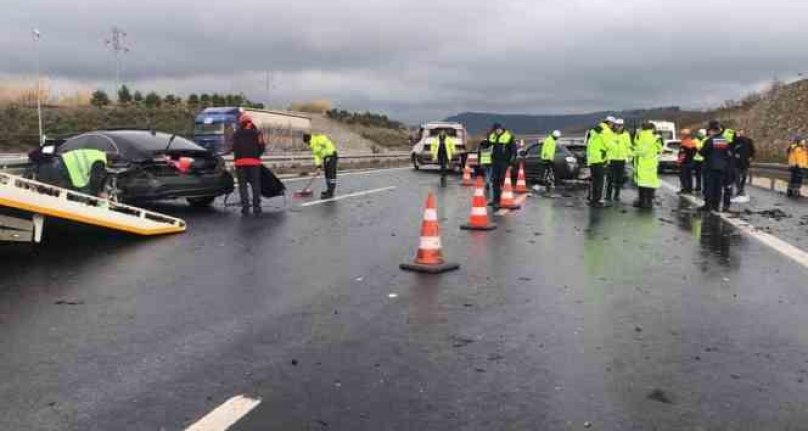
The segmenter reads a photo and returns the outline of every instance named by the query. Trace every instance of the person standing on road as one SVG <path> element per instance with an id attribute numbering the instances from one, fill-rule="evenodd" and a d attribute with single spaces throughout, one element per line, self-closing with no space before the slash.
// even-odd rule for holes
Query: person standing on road
<path id="1" fill-rule="evenodd" d="M 440 167 L 440 183 L 442 187 L 446 187 L 446 178 L 448 167 L 456 152 L 454 139 L 448 135 L 445 129 L 441 129 L 438 136 L 435 140 L 434 144 L 430 147 L 431 154 L 433 162 L 437 162 Z"/>
<path id="2" fill-rule="evenodd" d="M 800 197 L 804 174 L 806 169 L 808 169 L 808 148 L 805 141 L 801 135 L 797 135 L 793 137 L 792 142 L 787 151 L 788 163 L 791 175 L 787 191 L 787 196 L 792 197 Z"/>
<path id="3" fill-rule="evenodd" d="M 589 198 L 589 205 L 593 207 L 603 207 L 604 203 L 602 201 L 604 185 L 607 150 L 613 141 L 615 136 L 612 128 L 616 120 L 613 116 L 608 116 L 605 121 L 589 131 L 587 137 L 587 163 L 591 172 L 591 178 Z"/>
<path id="4" fill-rule="evenodd" d="M 484 176 L 486 192 L 490 192 L 492 180 L 491 181 L 492 173 L 492 153 L 493 149 L 491 144 L 487 139 L 480 142 L 478 149 L 478 160 Z"/>
<path id="5" fill-rule="evenodd" d="M 614 126 L 615 137 L 607 149 L 608 171 L 608 180 L 606 192 L 606 201 L 620 201 L 620 195 L 625 181 L 626 171 L 626 162 L 630 159 L 632 150 L 632 141 L 630 133 L 625 128 L 625 119 L 616 119 Z"/>
<path id="6" fill-rule="evenodd" d="M 336 147 L 332 141 L 324 134 L 304 134 L 303 139 L 304 143 L 308 144 L 313 154 L 315 165 L 318 171 L 322 170 L 325 176 L 326 190 L 321 193 L 321 199 L 330 199 L 334 197 L 337 180 L 338 156 Z"/>
<path id="7" fill-rule="evenodd" d="M 704 189 L 705 205 L 698 209 L 704 211 L 719 211 L 719 206 L 722 205 L 721 209 L 725 212 L 729 210 L 732 188 L 732 157 L 730 143 L 727 139 L 725 131 L 718 121 L 711 121 L 707 127 L 708 137 L 700 153 L 705 159 Z"/>
<path id="8" fill-rule="evenodd" d="M 745 188 L 748 178 L 748 173 L 751 163 L 755 156 L 755 149 L 753 140 L 747 136 L 744 130 L 739 130 L 732 145 L 732 152 L 734 156 L 736 195 L 732 202 L 748 202 L 749 200 L 745 193 Z"/>
<path id="9" fill-rule="evenodd" d="M 699 129 L 694 140 L 696 151 L 693 157 L 694 190 L 695 192 L 700 194 L 702 192 L 703 176 L 703 170 L 704 158 L 700 152 L 706 140 L 707 134 L 706 129 Z"/>
<path id="10" fill-rule="evenodd" d="M 649 209 L 653 208 L 655 191 L 660 187 L 660 181 L 658 172 L 659 164 L 659 159 L 663 146 L 661 137 L 656 134 L 654 123 L 644 123 L 639 131 L 635 140 L 634 160 L 635 164 L 635 178 L 639 193 L 638 200 L 633 204 L 636 208 Z"/>
<path id="11" fill-rule="evenodd" d="M 680 189 L 679 194 L 693 194 L 694 160 L 698 150 L 697 140 L 693 138 L 690 129 L 683 129 L 680 133 L 682 137 L 681 142 L 679 155 L 680 177 Z"/>
<path id="12" fill-rule="evenodd" d="M 541 169 L 540 178 L 544 180 L 547 193 L 550 193 L 555 183 L 555 173 L 553 168 L 556 154 L 557 141 L 562 135 L 561 131 L 555 129 L 550 135 L 546 137 L 542 144 L 540 157 Z"/>
<path id="13" fill-rule="evenodd" d="M 249 187 L 252 193 L 252 207 L 254 215 L 260 215 L 262 211 L 261 204 L 261 158 L 265 150 L 265 143 L 262 133 L 258 130 L 250 117 L 243 113 L 239 119 L 239 129 L 233 133 L 233 152 L 243 216 L 248 215 L 250 208 Z"/>
<path id="14" fill-rule="evenodd" d="M 513 134 L 507 130 L 499 123 L 495 123 L 492 128 L 493 130 L 489 136 L 488 141 L 492 147 L 492 168 L 493 198 L 489 205 L 493 206 L 495 209 L 499 207 L 502 189 L 508 167 L 510 166 L 516 154 L 516 147 Z"/>

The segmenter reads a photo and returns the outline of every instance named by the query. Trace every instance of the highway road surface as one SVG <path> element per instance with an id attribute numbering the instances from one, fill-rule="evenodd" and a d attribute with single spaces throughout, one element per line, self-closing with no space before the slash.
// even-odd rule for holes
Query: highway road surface
<path id="1" fill-rule="evenodd" d="M 660 191 L 657 210 L 645 213 L 629 206 L 636 193 L 627 189 L 622 205 L 595 211 L 584 205 L 585 189 L 563 190 L 557 198 L 529 197 L 522 210 L 495 217 L 500 228 L 487 234 L 460 231 L 468 216 L 472 189 L 461 187 L 456 177 L 443 189 L 434 173 L 401 169 L 342 176 L 338 201 L 270 201 L 262 218 L 242 218 L 236 208 L 194 211 L 181 204 L 164 204 L 156 209 L 187 219 L 187 234 L 145 240 L 71 225 L 48 226 L 46 244 L 33 251 L 19 246 L 0 248 L 0 430 L 16 430 L 449 430 L 808 430 L 808 271 L 798 259 L 712 215 L 701 215 L 669 191 Z M 413 259 L 419 239 L 422 208 L 429 189 L 437 194 L 445 257 L 461 264 L 460 270 L 436 277 L 400 271 L 398 265 Z"/>

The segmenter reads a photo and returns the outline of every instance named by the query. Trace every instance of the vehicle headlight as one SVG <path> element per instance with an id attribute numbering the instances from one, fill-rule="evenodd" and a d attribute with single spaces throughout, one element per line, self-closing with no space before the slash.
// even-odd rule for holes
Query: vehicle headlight
<path id="1" fill-rule="evenodd" d="M 572 164 L 577 163 L 577 159 L 574 157 L 570 156 L 565 158 L 566 162 Z"/>

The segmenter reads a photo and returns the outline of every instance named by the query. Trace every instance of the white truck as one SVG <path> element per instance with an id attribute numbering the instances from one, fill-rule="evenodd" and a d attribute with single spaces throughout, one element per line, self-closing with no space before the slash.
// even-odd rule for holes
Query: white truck
<path id="1" fill-rule="evenodd" d="M 459 123 L 447 122 L 431 122 L 422 125 L 414 139 L 415 141 L 411 153 L 411 158 L 414 168 L 417 170 L 426 165 L 433 165 L 437 163 L 432 160 L 431 147 L 437 142 L 437 138 L 441 131 L 446 131 L 448 136 L 455 138 L 456 151 L 450 165 L 451 168 L 458 170 L 462 169 L 467 156 L 468 133 L 463 125 Z"/>
<path id="2" fill-rule="evenodd" d="M 661 136 L 663 141 L 663 148 L 659 163 L 659 168 L 660 172 L 671 171 L 675 172 L 679 170 L 678 159 L 678 155 L 681 145 L 677 132 L 676 124 L 674 122 L 653 120 L 649 122 L 656 126 L 657 134 Z"/>

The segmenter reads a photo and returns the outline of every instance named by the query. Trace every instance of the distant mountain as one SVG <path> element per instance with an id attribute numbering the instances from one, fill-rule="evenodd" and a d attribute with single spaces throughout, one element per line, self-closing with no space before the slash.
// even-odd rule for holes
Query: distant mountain
<path id="1" fill-rule="evenodd" d="M 494 123 L 499 122 L 516 134 L 540 134 L 556 129 L 569 133 L 582 132 L 607 116 L 611 115 L 625 119 L 629 125 L 645 120 L 696 121 L 701 121 L 702 112 L 684 111 L 677 107 L 663 107 L 661 108 L 597 112 L 591 113 L 563 115 L 534 115 L 512 114 L 478 113 L 463 113 L 447 118 L 446 121 L 463 123 L 471 133 L 476 135 L 487 132 Z"/>

